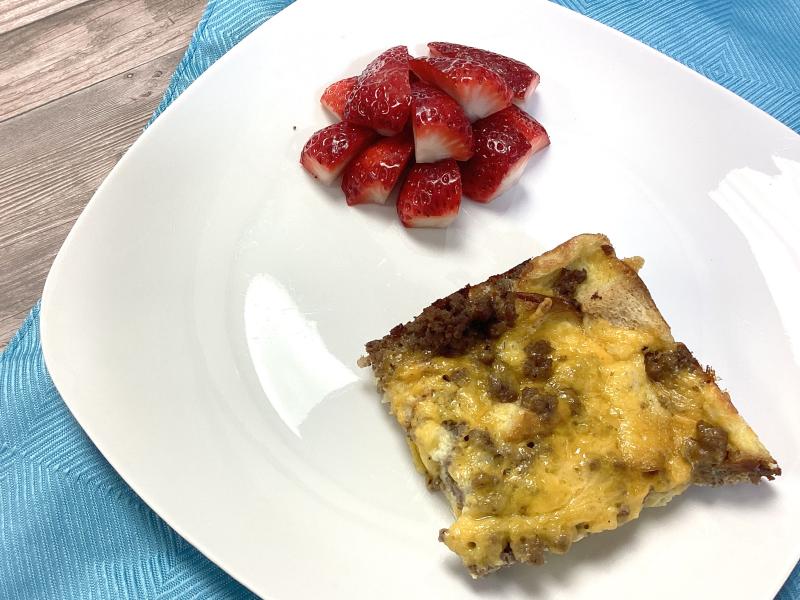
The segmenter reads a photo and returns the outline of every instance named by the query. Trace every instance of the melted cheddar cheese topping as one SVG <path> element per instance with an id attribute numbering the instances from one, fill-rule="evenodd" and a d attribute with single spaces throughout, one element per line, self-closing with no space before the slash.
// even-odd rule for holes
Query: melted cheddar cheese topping
<path id="1" fill-rule="evenodd" d="M 726 416 L 709 413 L 711 391 L 703 371 L 684 369 L 661 383 L 648 378 L 643 349 L 663 349 L 669 342 L 644 329 L 629 329 L 567 311 L 546 310 L 517 300 L 517 319 L 512 329 L 461 356 L 443 357 L 421 350 L 400 350 L 389 360 L 396 368 L 384 389 L 392 412 L 406 431 L 418 468 L 449 497 L 457 520 L 443 534 L 443 540 L 476 575 L 506 564 L 509 551 L 519 561 L 540 562 L 542 549 L 563 554 L 573 542 L 590 533 L 613 529 L 623 522 L 637 517 L 643 506 L 663 504 L 690 485 L 693 465 L 686 459 L 685 442 L 694 435 L 698 421 L 718 422 Z M 526 365 L 538 340 L 546 349 L 547 377 L 537 378 Z M 550 288 L 525 290 L 553 294 Z"/>

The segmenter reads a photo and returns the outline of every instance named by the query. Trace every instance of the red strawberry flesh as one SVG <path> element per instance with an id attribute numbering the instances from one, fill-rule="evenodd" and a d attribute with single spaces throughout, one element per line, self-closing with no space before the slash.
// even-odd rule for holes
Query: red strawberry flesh
<path id="1" fill-rule="evenodd" d="M 354 86 L 358 78 L 354 76 L 343 79 L 333 83 L 325 89 L 320 100 L 322 106 L 328 110 L 339 119 L 342 119 L 347 97 Z"/>
<path id="2" fill-rule="evenodd" d="M 408 133 L 402 133 L 395 136 L 381 139 L 369 146 L 350 162 L 344 171 L 341 185 L 348 205 L 367 203 L 384 204 L 403 172 L 411 156 L 413 149 L 413 143 Z"/>
<path id="3" fill-rule="evenodd" d="M 462 194 L 460 173 L 456 161 L 449 159 L 433 163 L 416 164 L 412 167 L 401 189 L 396 206 L 398 215 L 405 227 L 446 227 L 454 220 L 458 213 Z"/>
<path id="4" fill-rule="evenodd" d="M 463 189 L 465 195 L 477 202 L 488 203 L 514 185 L 520 177 L 531 154 L 531 145 L 522 133 L 501 123 L 492 123 L 492 116 L 477 122 L 473 125 L 475 153 L 472 158 L 461 166 Z"/>
<path id="5" fill-rule="evenodd" d="M 550 144 L 550 139 L 544 127 L 535 119 L 523 110 L 514 105 L 512 105 L 494 114 L 487 118 L 497 126 L 502 126 L 514 129 L 521 133 L 532 146 L 531 155 L 537 152 Z"/>
<path id="6" fill-rule="evenodd" d="M 343 118 L 352 124 L 371 128 L 383 135 L 393 135 L 402 131 L 409 117 L 410 103 L 409 56 L 406 46 L 398 46 L 386 50 L 368 65 L 358 78 L 346 101 Z"/>
<path id="7" fill-rule="evenodd" d="M 368 144 L 375 138 L 375 133 L 369 129 L 355 126 L 345 122 L 338 122 L 314 133 L 305 145 L 301 153 L 300 163 L 312 175 L 326 185 L 330 185 L 354 157 Z"/>
<path id="8" fill-rule="evenodd" d="M 472 131 L 470 123 L 460 105 L 448 95 L 432 85 L 422 82 L 412 84 L 412 124 L 415 146 L 415 158 L 417 163 L 430 162 L 451 158 L 460 161 L 468 160 L 472 155 Z"/>
<path id="9" fill-rule="evenodd" d="M 492 52 L 463 45 L 445 42 L 432 42 L 427 44 L 432 56 L 439 56 L 470 59 L 487 67 L 498 73 L 513 91 L 515 100 L 521 101 L 529 98 L 539 84 L 540 79 L 539 74 L 527 65 L 517 60 Z"/>
<path id="10" fill-rule="evenodd" d="M 438 87 L 453 98 L 461 105 L 470 121 L 486 117 L 506 107 L 511 103 L 512 91 L 498 74 L 482 64 L 464 58 L 436 57 L 411 58 L 410 68 L 421 79 Z"/>

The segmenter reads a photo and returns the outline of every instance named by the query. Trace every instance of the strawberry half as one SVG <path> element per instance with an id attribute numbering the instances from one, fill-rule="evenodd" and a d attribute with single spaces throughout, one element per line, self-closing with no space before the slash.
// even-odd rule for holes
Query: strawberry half
<path id="1" fill-rule="evenodd" d="M 417 163 L 435 162 L 443 159 L 452 158 L 458 161 L 468 160 L 472 155 L 472 128 L 461 106 L 447 94 L 429 84 L 420 82 L 412 84 L 411 89 L 412 102 L 411 107 L 412 125 L 415 147 L 415 158 Z"/>
<path id="2" fill-rule="evenodd" d="M 512 105 L 494 114 L 486 119 L 498 126 L 502 126 L 514 129 L 523 135 L 531 145 L 531 155 L 537 152 L 550 144 L 550 139 L 544 127 L 529 114 L 516 106 Z"/>
<path id="3" fill-rule="evenodd" d="M 343 118 L 350 123 L 374 129 L 383 135 L 393 135 L 402 131 L 409 117 L 410 104 L 409 55 L 406 46 L 398 46 L 386 50 L 368 65 L 358 78 L 346 101 Z"/>
<path id="4" fill-rule="evenodd" d="M 334 82 L 325 89 L 320 99 L 321 105 L 338 118 L 342 119 L 347 98 L 350 92 L 353 88 L 358 78 L 354 76 Z"/>
<path id="5" fill-rule="evenodd" d="M 344 170 L 341 186 L 348 205 L 367 203 L 384 204 L 399 179 L 411 156 L 413 145 L 411 138 L 406 132 L 395 136 L 381 139 L 361 152 Z"/>
<path id="6" fill-rule="evenodd" d="M 482 64 L 467 59 L 446 57 L 424 57 L 411 59 L 409 64 L 413 72 L 423 80 L 438 87 L 452 97 L 461 105 L 470 121 L 485 117 L 510 105 L 513 93 L 501 76 Z"/>
<path id="7" fill-rule="evenodd" d="M 504 192 L 516 183 L 521 175 L 531 154 L 531 145 L 522 133 L 497 122 L 493 123 L 490 117 L 485 120 L 476 122 L 473 126 L 475 155 L 461 166 L 464 193 L 473 200 L 483 203 L 488 203 Z"/>
<path id="8" fill-rule="evenodd" d="M 353 158 L 368 144 L 375 138 L 375 133 L 369 129 L 355 126 L 345 122 L 338 122 L 314 133 L 305 145 L 301 153 L 300 163 L 312 175 L 326 185 L 331 184 Z"/>
<path id="9" fill-rule="evenodd" d="M 458 44 L 443 42 L 432 42 L 427 44 L 432 56 L 440 56 L 469 59 L 485 66 L 499 74 L 513 91 L 514 99 L 522 101 L 530 97 L 538 85 L 540 80 L 539 74 L 527 65 L 517 60 L 492 52 Z"/>
<path id="10" fill-rule="evenodd" d="M 462 194 L 460 173 L 456 162 L 452 158 L 434 163 L 417 164 L 412 167 L 401 189 L 396 207 L 399 218 L 405 227 L 446 227 L 454 220 L 458 213 Z"/>

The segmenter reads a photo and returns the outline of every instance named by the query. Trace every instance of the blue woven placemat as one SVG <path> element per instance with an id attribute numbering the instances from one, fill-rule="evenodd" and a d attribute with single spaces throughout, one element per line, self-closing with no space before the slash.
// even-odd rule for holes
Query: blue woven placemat
<path id="1" fill-rule="evenodd" d="M 127 486 L 96 450 L 68 411 L 47 374 L 40 347 L 38 304 L 0 357 L 0 599 L 111 598 L 149 599 L 252 598 L 252 594 L 226 575 L 167 526 Z M 800 4 L 795 0 L 729 0 L 718 2 L 698 0 L 635 1 L 619 0 L 559 0 L 561 4 L 614 27 L 654 47 L 725 86 L 800 132 Z M 211 0 L 154 118 L 217 58 L 291 1 L 243 0 Z M 800 600 L 800 571 L 797 567 L 778 597 L 782 600 Z"/>

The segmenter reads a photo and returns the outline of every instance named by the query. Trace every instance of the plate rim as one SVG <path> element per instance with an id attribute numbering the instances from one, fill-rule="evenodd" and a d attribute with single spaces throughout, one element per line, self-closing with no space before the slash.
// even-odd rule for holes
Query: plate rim
<path id="1" fill-rule="evenodd" d="M 258 595 L 248 583 L 247 578 L 237 574 L 238 568 L 226 566 L 223 558 L 179 524 L 164 510 L 146 489 L 140 489 L 138 482 L 132 481 L 118 468 L 116 459 L 97 441 L 95 424 L 91 424 L 91 419 L 82 418 L 83 414 L 73 401 L 61 392 L 58 381 L 61 358 L 52 347 L 52 314 L 58 310 L 56 287 L 59 274 L 70 257 L 70 247 L 88 224 L 89 216 L 100 202 L 109 202 L 103 198 L 105 190 L 124 168 L 131 158 L 162 125 L 166 114 L 168 118 L 184 104 L 203 92 L 215 74 L 247 51 L 247 42 L 272 27 L 280 26 L 286 15 L 302 10 L 313 10 L 314 0 L 295 0 L 249 33 L 206 69 L 151 122 L 112 168 L 82 210 L 59 249 L 46 278 L 40 304 L 40 334 L 42 353 L 53 383 L 64 403 L 97 450 L 135 494 L 171 528 L 218 567 L 245 588 Z M 694 70 L 671 56 L 607 24 L 549 0 L 536 0 L 537 4 L 580 23 L 582 27 L 593 27 L 605 30 L 603 35 L 612 35 L 645 49 L 653 60 L 665 60 L 672 63 L 684 74 L 693 77 L 698 84 L 715 88 L 738 106 L 774 126 L 778 125 L 785 135 L 800 137 L 798 133 L 762 109 L 715 81 Z M 781 582 L 770 590 L 773 596 L 780 591 L 800 558 L 800 553 L 790 563 Z M 59 365 L 54 371 L 49 365 Z M 353 0 L 367 5 L 364 0 Z M 515 0 L 503 0 L 512 4 Z"/>

